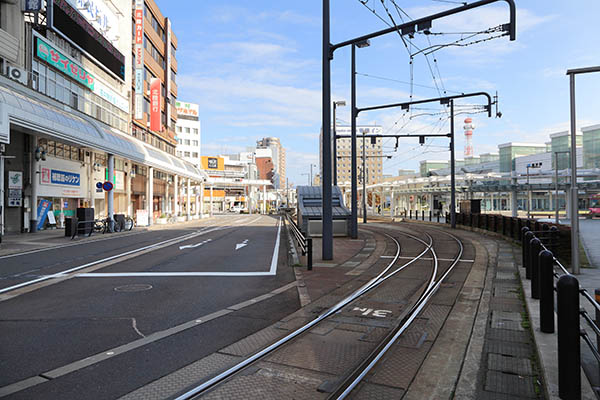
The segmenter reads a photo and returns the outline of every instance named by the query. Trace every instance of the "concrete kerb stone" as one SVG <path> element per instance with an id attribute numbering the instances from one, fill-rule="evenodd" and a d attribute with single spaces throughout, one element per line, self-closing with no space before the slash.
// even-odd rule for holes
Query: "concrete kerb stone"
<path id="1" fill-rule="evenodd" d="M 491 260 L 488 250 L 477 241 L 473 241 L 476 251 L 476 260 L 472 270 L 467 279 L 469 282 L 472 277 L 476 284 L 476 275 L 483 274 L 483 286 L 481 290 L 480 302 L 477 310 L 464 360 L 459 375 L 454 398 L 467 400 L 476 399 L 478 374 L 481 368 L 482 354 L 485 341 L 486 326 L 493 289 L 493 277 L 494 269 L 488 267 Z M 485 256 L 485 268 L 480 269 L 479 264 Z"/>
<path id="2" fill-rule="evenodd" d="M 454 398 L 473 399 L 476 391 L 472 385 L 476 385 L 481 359 L 481 353 L 491 289 L 487 287 L 490 280 L 485 278 L 488 270 L 488 255 L 484 248 L 475 240 L 470 240 L 474 246 L 476 251 L 475 261 L 460 292 L 456 302 L 446 320 L 444 326 L 405 395 L 405 399 L 443 398 L 454 392 Z M 470 334 L 464 334 L 470 330 Z"/>

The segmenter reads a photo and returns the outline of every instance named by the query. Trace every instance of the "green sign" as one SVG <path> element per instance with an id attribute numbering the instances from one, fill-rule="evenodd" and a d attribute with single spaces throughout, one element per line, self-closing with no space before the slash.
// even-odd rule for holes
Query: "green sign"
<path id="1" fill-rule="evenodd" d="M 66 75 L 87 87 L 91 90 L 94 90 L 95 78 L 82 67 L 74 62 L 52 46 L 39 37 L 36 37 L 36 56 L 54 67 Z"/>

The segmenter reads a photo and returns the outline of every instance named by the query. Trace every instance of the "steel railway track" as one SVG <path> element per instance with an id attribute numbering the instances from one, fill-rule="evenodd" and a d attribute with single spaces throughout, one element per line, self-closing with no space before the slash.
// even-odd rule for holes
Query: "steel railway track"
<path id="1" fill-rule="evenodd" d="M 341 384 L 330 394 L 329 399 L 342 399 L 346 397 L 358 386 L 361 381 L 401 336 L 423 309 L 438 289 L 443 280 L 451 273 L 454 267 L 459 261 L 463 253 L 463 246 L 459 239 L 449 233 L 435 229 L 431 229 L 450 237 L 458 244 L 458 252 L 447 268 L 440 270 L 437 253 L 434 248 L 434 239 L 425 231 L 426 241 L 404 230 L 393 230 L 393 233 L 407 237 L 421 244 L 425 247 L 419 254 L 396 268 L 401 252 L 400 244 L 396 238 L 385 232 L 379 232 L 392 240 L 396 246 L 395 254 L 387 266 L 377 275 L 351 294 L 311 321 L 223 372 L 184 393 L 175 399 L 180 400 L 197 398 L 230 379 L 240 371 L 253 364 L 307 332 L 326 319 L 338 313 L 345 307 L 381 285 L 403 270 L 423 258 L 427 253 L 431 253 L 432 269 L 430 277 L 422 289 L 417 299 L 407 312 L 368 356 L 352 371 L 342 379 Z"/>

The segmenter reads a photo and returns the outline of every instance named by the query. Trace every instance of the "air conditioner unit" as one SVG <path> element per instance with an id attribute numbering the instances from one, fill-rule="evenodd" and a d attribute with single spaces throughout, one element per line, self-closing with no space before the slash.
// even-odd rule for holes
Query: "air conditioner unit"
<path id="1" fill-rule="evenodd" d="M 17 81 L 25 85 L 27 85 L 28 80 L 27 77 L 27 71 L 24 70 L 13 66 L 7 65 L 6 70 L 6 74 L 9 78 Z"/>

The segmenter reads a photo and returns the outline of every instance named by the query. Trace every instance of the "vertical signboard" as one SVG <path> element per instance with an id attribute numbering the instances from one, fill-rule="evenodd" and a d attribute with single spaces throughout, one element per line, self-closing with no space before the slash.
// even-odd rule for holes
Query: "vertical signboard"
<path id="1" fill-rule="evenodd" d="M 167 130 L 171 123 L 171 107 L 174 105 L 170 103 L 171 93 L 170 94 L 171 86 L 171 74 L 172 76 L 171 67 L 172 50 L 171 39 L 171 22 L 168 17 L 166 20 L 166 28 L 167 44 L 166 42 L 167 50 L 166 52 L 167 56 L 167 65 L 165 83 L 166 81 L 166 101 L 167 105 L 166 110 L 166 120 Z"/>
<path id="2" fill-rule="evenodd" d="M 153 131 L 161 131 L 161 83 L 160 79 L 156 78 L 151 78 L 150 87 L 150 95 L 151 99 L 150 104 L 151 111 L 150 120 L 150 129 Z"/>
<path id="3" fill-rule="evenodd" d="M 135 59 L 135 112 L 134 119 L 139 120 L 143 119 L 143 104 L 144 100 L 143 96 L 144 68 L 143 52 L 144 26 L 144 0 L 135 0 L 135 43 L 134 45 Z"/>

